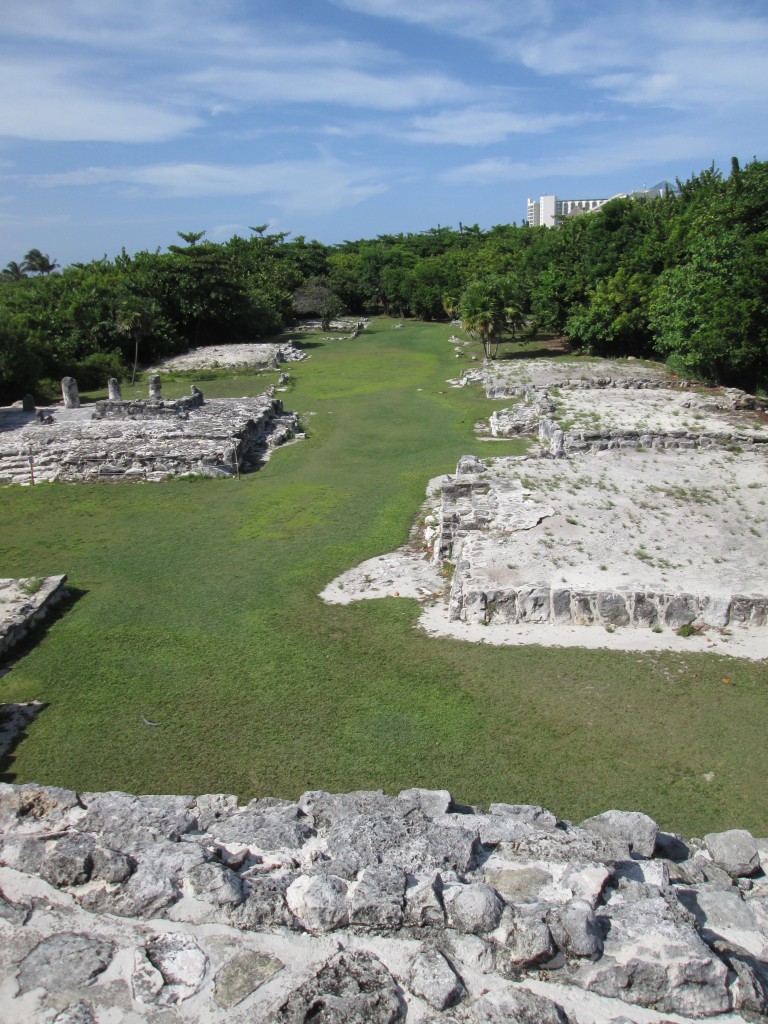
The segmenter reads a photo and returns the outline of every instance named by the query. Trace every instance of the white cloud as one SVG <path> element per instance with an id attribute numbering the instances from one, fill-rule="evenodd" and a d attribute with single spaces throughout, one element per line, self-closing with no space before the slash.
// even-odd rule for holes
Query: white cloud
<path id="1" fill-rule="evenodd" d="M 41 187 L 114 186 L 124 194 L 162 198 L 187 198 L 256 196 L 290 211 L 330 212 L 359 203 L 388 189 L 375 172 L 358 168 L 352 168 L 330 159 L 309 161 L 277 162 L 247 165 L 221 165 L 197 163 L 170 163 L 118 168 L 99 166 L 68 172 L 39 175 L 29 179 L 30 184 Z"/>
<path id="2" fill-rule="evenodd" d="M 361 13 L 383 18 L 400 20 L 407 23 L 426 26 L 434 31 L 459 35 L 464 38 L 489 39 L 515 31 L 519 31 L 523 26 L 548 22 L 551 16 L 551 3 L 547 0 L 516 0 L 515 4 L 506 0 L 472 0 L 471 4 L 462 0 L 367 0 L 333 0 L 336 5 Z"/>
<path id="3" fill-rule="evenodd" d="M 338 104 L 349 107 L 382 110 L 398 110 L 470 98 L 476 91 L 440 73 L 395 74 L 375 73 L 329 65 L 325 61 L 322 66 L 277 68 L 271 65 L 253 68 L 214 67 L 188 75 L 185 81 L 197 87 L 256 106 L 278 102 L 312 104 Z"/>
<path id="4" fill-rule="evenodd" d="M 485 110 L 481 108 L 467 108 L 456 111 L 443 111 L 433 116 L 417 116 L 410 119 L 411 128 L 405 136 L 413 141 L 432 143 L 447 143 L 459 145 L 484 145 L 501 142 L 514 135 L 527 134 L 543 134 L 568 126 L 573 126 L 595 119 L 587 115 L 533 114 L 522 114 L 506 111 Z"/>
<path id="5" fill-rule="evenodd" d="M 768 17 L 754 15 L 749 5 L 729 1 L 715 6 L 708 0 L 670 0 L 661 7 L 655 0 L 639 0 L 630 7 L 605 0 L 590 3 L 493 0 L 477 0 L 471 4 L 445 0 L 333 0 L 338 6 L 375 16 L 423 26 L 435 31 L 485 44 L 497 59 L 523 65 L 543 78 L 562 77 L 575 78 L 616 102 L 643 106 L 703 109 L 713 103 L 721 110 L 759 109 L 768 98 L 768 63 L 764 56 L 768 42 Z"/>
<path id="6" fill-rule="evenodd" d="M 692 159 L 697 159 L 712 143 L 701 135 L 680 132 L 673 134 L 656 134 L 652 138 L 636 137 L 625 139 L 593 140 L 589 146 L 553 157 L 542 157 L 529 161 L 515 160 L 508 158 L 493 158 L 451 168 L 440 174 L 440 181 L 450 185 L 485 185 L 530 179 L 547 180 L 582 177 L 593 178 L 620 172 L 636 175 L 639 169 Z M 627 189 L 638 187 L 642 182 L 631 181 L 626 184 Z"/>
<path id="7" fill-rule="evenodd" d="M 18 59 L 3 60 L 0 64 L 0 92 L 14 100 L 0 105 L 0 135 L 44 141 L 73 141 L 148 142 L 166 140 L 196 127 L 201 122 L 193 115 L 164 108 L 160 103 L 150 104 L 122 95 L 110 95 L 107 89 L 102 90 L 72 81 L 68 68 L 62 63 L 40 60 Z M 20 81 L 25 83 L 24 89 L 19 87 Z"/>

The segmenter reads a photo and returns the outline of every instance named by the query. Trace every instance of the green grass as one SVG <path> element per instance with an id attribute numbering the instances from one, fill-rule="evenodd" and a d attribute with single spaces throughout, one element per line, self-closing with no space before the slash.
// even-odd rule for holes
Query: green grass
<path id="1" fill-rule="evenodd" d="M 342 570 L 403 543 L 422 503 L 428 477 L 452 470 L 461 454 L 496 455 L 521 451 L 519 441 L 488 446 L 474 440 L 473 424 L 490 411 L 479 390 L 445 385 L 458 370 L 446 326 L 407 324 L 397 332 L 379 320 L 359 339 L 316 344 L 308 361 L 288 367 L 295 381 L 285 404 L 301 414 L 309 439 L 278 452 L 263 470 L 238 481 L 171 481 L 161 484 L 41 486 L 0 490 L 2 575 L 27 576 L 64 572 L 81 596 L 0 683 L 2 701 L 40 699 L 47 704 L 7 766 L 7 778 L 84 789 L 295 796 L 306 789 L 448 787 L 462 802 L 534 802 L 574 820 L 610 807 L 645 810 L 669 828 L 692 834 L 735 825 L 768 832 L 768 793 L 754 782 L 768 772 L 768 695 L 764 665 L 716 657 L 485 646 L 428 637 L 415 629 L 417 603 L 398 598 L 327 607 L 315 595 Z M 261 391 L 275 376 L 218 375 L 201 385 L 207 396 Z M 179 379 L 179 393 L 187 393 L 190 379 Z M 161 724 L 147 729 L 141 715 Z"/>

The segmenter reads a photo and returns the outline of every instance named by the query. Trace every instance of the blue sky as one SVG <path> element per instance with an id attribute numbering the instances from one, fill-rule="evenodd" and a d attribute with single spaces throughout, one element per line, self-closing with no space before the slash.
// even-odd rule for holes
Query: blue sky
<path id="1" fill-rule="evenodd" d="M 65 263 L 166 246 L 176 240 L 176 231 L 205 230 L 217 242 L 259 224 L 329 242 L 463 223 L 489 226 L 523 220 L 527 196 L 600 197 L 697 172 L 713 161 L 727 172 L 730 157 L 766 159 L 765 127 L 768 104 L 768 14 L 764 1 L 637 0 L 633 4 L 594 0 L 180 0 L 4 0 L 0 44 L 0 267 L 34 247 Z"/>

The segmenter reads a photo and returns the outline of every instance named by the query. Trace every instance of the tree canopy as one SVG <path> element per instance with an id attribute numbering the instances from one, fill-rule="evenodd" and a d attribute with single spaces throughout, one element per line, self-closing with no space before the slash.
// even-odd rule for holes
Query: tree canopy
<path id="1" fill-rule="evenodd" d="M 615 199 L 597 211 L 566 219 L 556 229 L 498 224 L 485 231 L 478 226 L 440 227 L 409 234 L 387 234 L 328 246 L 300 235 L 267 234 L 267 225 L 252 227 L 250 238 L 234 237 L 222 244 L 207 241 L 204 231 L 178 232 L 183 244 L 170 246 L 167 252 L 143 252 L 62 268 L 35 247 L 0 271 L 0 397 L 11 400 L 43 379 L 73 374 L 84 383 L 103 384 L 105 375 L 129 372 L 138 357 L 147 361 L 200 344 L 255 339 L 279 332 L 298 315 L 317 315 L 326 323 L 343 311 L 435 319 L 458 317 L 482 341 L 488 357 L 497 355 L 499 343 L 535 322 L 540 329 L 565 335 L 574 349 L 598 355 L 641 355 L 663 359 L 687 376 L 755 389 L 768 387 L 768 163 L 753 160 L 743 168 L 734 160 L 727 178 L 713 166 L 678 184 L 678 192 L 654 199 Z"/>

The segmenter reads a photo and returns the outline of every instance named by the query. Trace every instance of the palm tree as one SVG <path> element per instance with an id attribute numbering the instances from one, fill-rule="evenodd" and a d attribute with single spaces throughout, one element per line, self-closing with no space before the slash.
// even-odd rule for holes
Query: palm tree
<path id="1" fill-rule="evenodd" d="M 472 335 L 480 338 L 486 359 L 496 357 L 501 336 L 507 325 L 506 313 L 502 296 L 493 281 L 475 280 L 470 283 L 462 294 L 459 304 L 459 314 L 463 329 Z"/>
<path id="2" fill-rule="evenodd" d="M 45 275 L 49 274 L 60 265 L 55 261 L 51 261 L 48 255 L 43 253 L 38 249 L 31 249 L 24 258 L 24 264 L 28 271 Z"/>
<path id="3" fill-rule="evenodd" d="M 451 294 L 447 294 L 442 297 L 442 302 L 443 310 L 451 321 L 455 319 L 459 310 L 459 299 L 455 296 Z"/>
<path id="4" fill-rule="evenodd" d="M 27 277 L 27 266 L 26 262 L 19 263 L 12 261 L 7 264 L 7 267 L 0 272 L 0 279 L 7 281 L 16 281 L 21 280 Z"/>
<path id="5" fill-rule="evenodd" d="M 121 333 L 129 336 L 134 342 L 134 360 L 131 384 L 135 384 L 140 341 L 151 333 L 155 312 L 152 303 L 144 303 L 139 300 L 135 300 L 132 304 L 124 306 L 116 312 L 116 326 Z"/>

